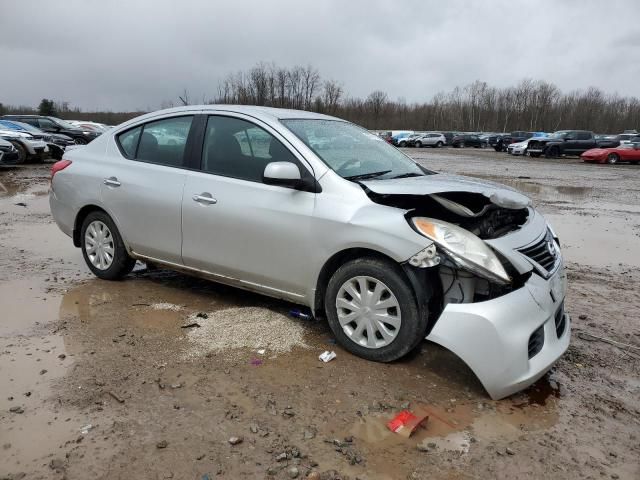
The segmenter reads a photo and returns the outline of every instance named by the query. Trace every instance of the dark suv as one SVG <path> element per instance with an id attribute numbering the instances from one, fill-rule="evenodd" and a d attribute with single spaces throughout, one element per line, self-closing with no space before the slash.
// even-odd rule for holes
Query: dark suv
<path id="1" fill-rule="evenodd" d="M 473 147 L 478 148 L 485 146 L 481 139 L 478 135 L 468 134 L 460 134 L 453 137 L 451 141 L 451 146 L 455 148 Z"/>
<path id="2" fill-rule="evenodd" d="M 84 130 L 62 120 L 58 118 L 50 116 L 28 115 L 5 115 L 0 118 L 8 120 L 12 120 L 22 122 L 38 128 L 46 132 L 66 135 L 72 138 L 76 144 L 83 145 L 89 143 L 101 134 L 93 131 Z"/>

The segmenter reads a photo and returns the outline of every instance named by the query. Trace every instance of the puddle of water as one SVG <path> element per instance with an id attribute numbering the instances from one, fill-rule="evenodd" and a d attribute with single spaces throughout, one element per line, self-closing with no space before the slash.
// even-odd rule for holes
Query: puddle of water
<path id="1" fill-rule="evenodd" d="M 640 267 L 640 256 L 636 254 L 640 249 L 640 237 L 636 226 L 636 231 L 633 230 L 633 223 L 624 218 L 603 215 L 597 216 L 578 215 L 570 213 L 562 214 L 546 214 L 545 216 L 550 222 L 560 239 L 564 255 L 569 261 L 597 267 L 614 266 L 619 264 Z"/>
<path id="2" fill-rule="evenodd" d="M 45 293 L 46 285 L 43 279 L 29 278 L 0 283 L 0 303 L 1 307 L 0 328 L 0 337 L 4 337 L 10 334 L 26 333 L 38 325 L 43 325 L 57 318 L 61 299 L 59 295 Z"/>
<path id="3" fill-rule="evenodd" d="M 556 202 L 561 201 L 572 202 L 587 199 L 593 196 L 594 190 L 592 187 L 571 186 L 561 185 L 547 185 L 523 179 L 504 177 L 486 176 L 474 175 L 479 177 L 509 186 L 534 197 L 538 201 L 551 201 Z"/>

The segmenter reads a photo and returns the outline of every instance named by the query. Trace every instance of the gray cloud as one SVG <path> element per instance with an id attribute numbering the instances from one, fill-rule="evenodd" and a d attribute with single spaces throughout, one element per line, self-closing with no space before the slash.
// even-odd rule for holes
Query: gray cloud
<path id="1" fill-rule="evenodd" d="M 101 0 L 67 0 L 63 2 L 24 0 L 0 0 L 0 63 L 4 74 L 0 75 L 0 103 L 35 105 L 44 97 L 65 100 L 82 108 L 121 110 L 158 108 L 163 100 L 175 100 L 184 87 L 198 100 L 215 96 L 219 80 L 229 73 L 246 69 L 263 60 L 285 66 L 313 64 L 324 77 L 340 81 L 350 95 L 363 96 L 378 88 L 386 91 L 392 99 L 402 97 L 411 102 L 428 99 L 437 92 L 480 79 L 497 86 L 511 85 L 526 77 L 547 80 L 566 90 L 595 86 L 612 93 L 639 96 L 640 52 L 637 25 L 640 3 L 636 0 L 603 3 L 599 1 L 521 1 L 497 0 L 482 2 L 450 1 L 306 1 L 294 0 L 270 1 L 146 0 L 107 1 Z"/>

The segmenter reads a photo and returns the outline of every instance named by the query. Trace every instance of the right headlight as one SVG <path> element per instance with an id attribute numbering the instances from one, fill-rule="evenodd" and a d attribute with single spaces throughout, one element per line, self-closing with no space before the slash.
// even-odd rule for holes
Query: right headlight
<path id="1" fill-rule="evenodd" d="M 430 239 L 460 266 L 488 279 L 502 284 L 509 283 L 511 279 L 498 258 L 485 242 L 473 234 L 462 228 L 444 221 L 425 217 L 413 217 L 411 221 L 416 230 L 423 235 Z"/>

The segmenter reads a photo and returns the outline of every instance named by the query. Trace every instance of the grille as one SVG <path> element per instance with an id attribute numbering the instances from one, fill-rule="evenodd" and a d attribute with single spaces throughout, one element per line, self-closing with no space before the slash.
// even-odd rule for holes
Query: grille
<path id="1" fill-rule="evenodd" d="M 547 235 L 540 241 L 530 246 L 519 249 L 520 252 L 540 265 L 547 273 L 551 273 L 556 265 L 558 258 L 558 253 L 556 249 L 554 240 L 548 231 Z"/>
<path id="2" fill-rule="evenodd" d="M 544 344 L 544 324 L 534 331 L 529 340 L 528 345 L 528 358 L 531 359 L 541 351 Z"/>
<path id="3" fill-rule="evenodd" d="M 562 304 L 558 310 L 555 315 L 555 323 L 557 338 L 561 338 L 565 331 L 566 327 L 566 317 L 564 313 L 564 305 Z"/>

